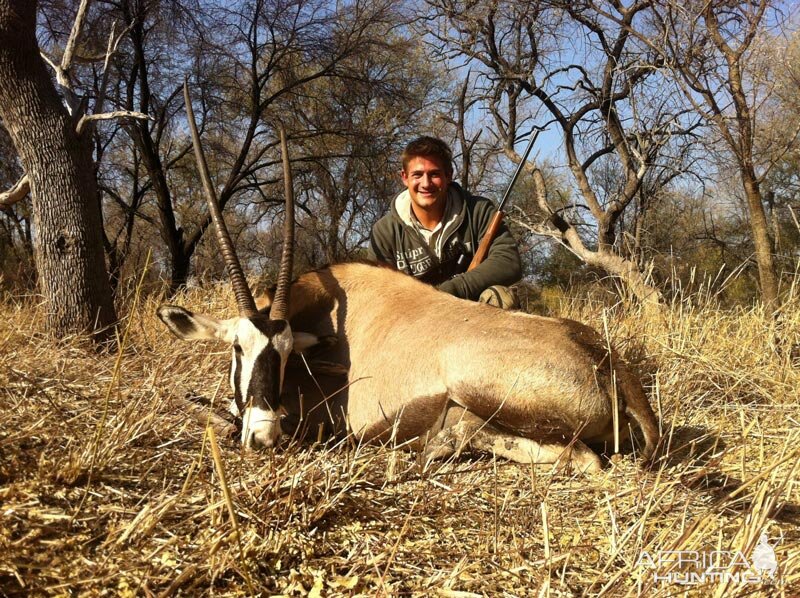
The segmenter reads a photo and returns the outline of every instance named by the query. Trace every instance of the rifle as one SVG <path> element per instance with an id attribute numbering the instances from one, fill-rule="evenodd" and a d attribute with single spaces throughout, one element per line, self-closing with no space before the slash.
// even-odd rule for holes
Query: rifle
<path id="1" fill-rule="evenodd" d="M 490 223 L 488 228 L 481 241 L 467 270 L 470 271 L 482 263 L 488 255 L 489 247 L 496 236 L 504 216 L 503 208 L 510 195 L 510 193 L 526 162 L 530 152 L 541 130 L 537 129 L 532 135 L 527 147 L 521 160 L 499 205 L 498 209 Z"/>

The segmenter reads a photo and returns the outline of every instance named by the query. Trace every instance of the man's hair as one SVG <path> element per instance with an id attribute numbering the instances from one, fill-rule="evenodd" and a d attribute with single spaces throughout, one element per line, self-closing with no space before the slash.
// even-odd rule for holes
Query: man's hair
<path id="1" fill-rule="evenodd" d="M 452 152 L 448 145 L 440 139 L 429 136 L 421 136 L 410 142 L 405 148 L 402 154 L 402 163 L 403 171 L 407 172 L 408 164 L 412 159 L 418 157 L 433 158 L 437 159 L 441 162 L 447 176 L 451 177 L 453 173 L 452 159 Z"/>

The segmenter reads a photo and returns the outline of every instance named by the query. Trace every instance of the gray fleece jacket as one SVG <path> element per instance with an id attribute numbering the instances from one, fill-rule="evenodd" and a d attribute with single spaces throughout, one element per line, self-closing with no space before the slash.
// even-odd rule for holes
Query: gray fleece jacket
<path id="1" fill-rule="evenodd" d="M 470 195 L 455 183 L 449 183 L 449 205 L 441 233 L 435 235 L 433 249 L 419 231 L 412 219 L 408 190 L 401 193 L 392 203 L 390 212 L 373 226 L 370 247 L 370 258 L 393 266 L 402 271 L 457 297 L 476 300 L 484 290 L 493 285 L 510 285 L 521 280 L 521 263 L 516 243 L 505 224 L 501 225 L 484 262 L 470 272 L 466 271 L 478 246 L 497 208 L 489 199 Z"/>

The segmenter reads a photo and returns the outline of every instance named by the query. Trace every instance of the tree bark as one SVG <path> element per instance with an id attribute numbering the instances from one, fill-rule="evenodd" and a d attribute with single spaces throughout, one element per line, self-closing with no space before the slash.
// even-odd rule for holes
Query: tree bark
<path id="1" fill-rule="evenodd" d="M 779 283 L 773 256 L 773 242 L 770 237 L 769 226 L 763 204 L 759 185 L 754 172 L 750 172 L 745 166 L 742 170 L 743 185 L 747 201 L 751 231 L 754 247 L 762 299 L 766 310 L 768 314 L 773 314 L 779 305 L 778 294 Z"/>
<path id="2" fill-rule="evenodd" d="M 35 260 L 42 292 L 47 302 L 47 328 L 56 336 L 90 333 L 100 341 L 114 334 L 110 327 L 116 318 L 104 257 L 102 242 L 102 222 L 89 140 L 80 138 L 75 131 L 75 124 L 62 104 L 39 52 L 35 34 L 37 1 L 28 0 L 0 0 L 0 113 L 14 143 L 30 181 L 35 232 Z"/>

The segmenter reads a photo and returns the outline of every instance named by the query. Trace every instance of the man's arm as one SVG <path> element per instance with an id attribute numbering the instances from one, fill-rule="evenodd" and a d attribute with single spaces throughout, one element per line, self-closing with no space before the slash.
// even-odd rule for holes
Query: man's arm
<path id="1" fill-rule="evenodd" d="M 489 287 L 495 285 L 502 285 L 507 286 L 518 282 L 522 277 L 521 261 L 516 242 L 504 222 L 500 227 L 497 235 L 490 246 L 486 259 L 478 266 L 471 271 L 459 274 L 438 286 L 439 289 L 461 298 L 477 300 L 482 292 Z M 473 213 L 473 220 L 480 236 L 473 240 L 473 251 L 477 251 L 477 245 L 489 226 L 496 209 L 493 203 L 487 200 L 478 200 Z"/>
<path id="2" fill-rule="evenodd" d="M 380 262 L 395 266 L 394 251 L 391 245 L 392 235 L 390 226 L 387 217 L 382 217 L 373 227 L 371 233 L 369 247 L 367 253 L 367 259 L 371 261 Z"/>

